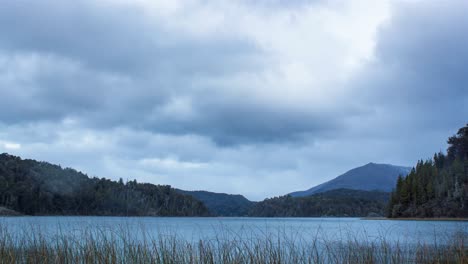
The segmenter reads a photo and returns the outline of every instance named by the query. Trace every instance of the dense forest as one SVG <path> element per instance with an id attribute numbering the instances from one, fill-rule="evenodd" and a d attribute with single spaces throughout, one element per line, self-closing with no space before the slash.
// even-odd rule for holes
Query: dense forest
<path id="1" fill-rule="evenodd" d="M 468 217 L 468 124 L 464 127 L 459 129 L 458 133 L 447 140 L 449 145 L 446 156 L 442 153 L 436 153 L 433 158 L 425 161 L 420 160 L 407 177 L 401 177 L 399 178 L 395 189 L 391 196 L 388 213 L 388 217 Z"/>
<path id="2" fill-rule="evenodd" d="M 389 193 L 378 191 L 368 191 L 345 189 L 338 189 L 303 197 L 293 197 L 289 195 L 267 199 L 254 205 L 249 214 L 250 216 L 263 217 L 317 217 L 328 216 L 339 217 L 382 216 L 385 214 L 385 209 L 389 199 Z"/>
<path id="3" fill-rule="evenodd" d="M 241 195 L 237 195 L 221 193 L 217 193 L 205 191 L 187 191 L 176 189 L 180 193 L 192 196 L 197 199 L 203 202 L 213 216 L 225 216 L 229 217 L 236 216 L 247 216 L 250 210 L 255 203 L 247 199 Z"/>
<path id="4" fill-rule="evenodd" d="M 0 206 L 27 215 L 106 215 L 121 216 L 125 215 L 134 216 L 204 216 L 208 214 L 208 210 L 201 202 L 190 196 L 179 193 L 169 186 L 137 183 L 135 180 L 125 183 L 121 179 L 117 182 L 106 179 L 90 178 L 86 175 L 73 169 L 68 168 L 64 169 L 59 166 L 33 160 L 22 160 L 21 158 L 6 154 L 0 154 Z"/>

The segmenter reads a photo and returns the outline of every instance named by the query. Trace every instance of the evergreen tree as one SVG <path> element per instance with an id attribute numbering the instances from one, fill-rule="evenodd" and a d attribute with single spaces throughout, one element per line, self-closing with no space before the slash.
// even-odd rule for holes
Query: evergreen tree
<path id="1" fill-rule="evenodd" d="M 387 212 L 389 217 L 468 217 L 468 125 L 458 130 L 457 134 L 448 139 L 449 146 L 447 150 L 447 156 L 440 152 L 435 154 L 432 160 L 424 161 L 420 160 L 408 175 L 407 177 L 398 179 L 396 187 L 391 196 Z"/>

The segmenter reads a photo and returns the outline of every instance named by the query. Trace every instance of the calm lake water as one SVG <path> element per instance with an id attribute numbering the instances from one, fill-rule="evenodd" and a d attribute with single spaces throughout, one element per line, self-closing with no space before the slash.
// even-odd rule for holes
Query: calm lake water
<path id="1" fill-rule="evenodd" d="M 468 237 L 468 222 L 444 221 L 411 221 L 389 220 L 362 220 L 358 218 L 206 218 L 120 217 L 0 217 L 0 227 L 12 234 L 29 236 L 32 230 L 39 231 L 52 239 L 57 235 L 68 235 L 78 237 L 86 231 L 95 231 L 116 234 L 124 232 L 137 240 L 145 237 L 157 238 L 161 236 L 176 236 L 180 239 L 191 241 L 205 240 L 260 239 L 264 237 L 286 237 L 294 241 L 302 240 L 307 241 L 316 239 L 326 241 L 342 241 L 377 242 L 383 239 L 388 242 L 410 243 L 444 244 L 456 234 Z"/>

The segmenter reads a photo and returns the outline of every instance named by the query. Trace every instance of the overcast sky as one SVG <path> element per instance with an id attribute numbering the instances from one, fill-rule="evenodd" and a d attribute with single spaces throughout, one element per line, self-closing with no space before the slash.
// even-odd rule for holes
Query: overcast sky
<path id="1" fill-rule="evenodd" d="M 468 122 L 468 1 L 377 1 L 373 0 L 333 1 L 297 1 L 126 0 L 20 1 L 2 1 L 0 12 L 0 151 L 75 168 L 92 176 L 129 179 L 160 184 L 168 184 L 178 188 L 243 194 L 250 199 L 257 200 L 308 188 L 332 178 L 352 168 L 371 162 L 413 166 L 418 159 L 431 157 L 434 152 L 446 149 L 446 139 Z"/>

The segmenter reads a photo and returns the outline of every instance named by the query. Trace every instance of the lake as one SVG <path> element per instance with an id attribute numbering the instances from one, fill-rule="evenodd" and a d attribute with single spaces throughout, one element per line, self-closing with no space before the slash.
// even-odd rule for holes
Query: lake
<path id="1" fill-rule="evenodd" d="M 305 241 L 316 240 L 332 242 L 346 241 L 369 242 L 384 240 L 391 243 L 424 243 L 429 244 L 436 243 L 440 245 L 446 243 L 456 234 L 468 237 L 468 222 L 454 221 L 415 221 L 393 220 L 364 220 L 357 218 L 244 218 L 240 217 L 226 218 L 157 217 L 48 217 L 0 217 L 0 227 L 4 228 L 11 234 L 28 236 L 32 230 L 39 231 L 51 239 L 58 235 L 80 236 L 85 231 L 97 231 L 111 234 L 124 232 L 128 234 L 134 239 L 139 240 L 149 236 L 153 238 L 164 236 L 176 236 L 180 239 L 196 242 L 201 239 L 206 240 L 231 240 L 256 239 L 266 237 L 273 238 L 278 237 L 287 238 L 293 241 Z"/>

